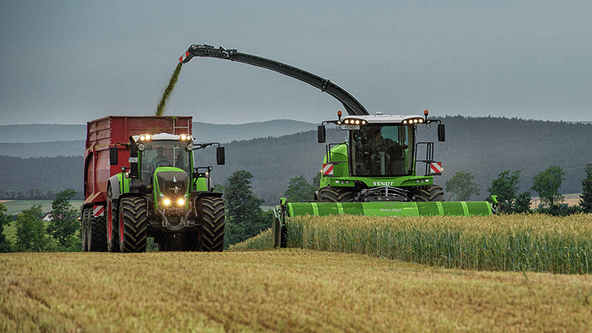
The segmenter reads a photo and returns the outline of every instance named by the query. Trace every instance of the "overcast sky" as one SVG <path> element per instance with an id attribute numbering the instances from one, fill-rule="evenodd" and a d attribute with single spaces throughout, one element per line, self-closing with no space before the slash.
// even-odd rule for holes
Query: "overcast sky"
<path id="1" fill-rule="evenodd" d="M 179 58 L 191 44 L 211 44 L 280 61 L 329 79 L 355 96 L 370 113 L 401 114 L 422 114 L 425 108 L 434 116 L 450 115 L 512 117 L 547 120 L 592 121 L 592 1 L 515 1 L 393 1 L 323 1 L 317 0 L 275 1 L 55 1 L 1 0 L 0 5 L 0 124 L 83 124 L 90 120 L 109 115 L 153 115 Z M 342 105 L 329 95 L 299 81 L 264 69 L 218 59 L 195 58 L 184 66 L 164 113 L 171 115 L 192 115 L 195 121 L 228 124 L 283 119 L 303 120 L 315 123 L 333 118 Z"/>

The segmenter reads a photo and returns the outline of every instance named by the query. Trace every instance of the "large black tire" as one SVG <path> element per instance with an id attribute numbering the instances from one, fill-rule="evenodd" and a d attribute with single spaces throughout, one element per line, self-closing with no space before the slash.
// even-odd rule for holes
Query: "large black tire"
<path id="1" fill-rule="evenodd" d="M 321 202 L 353 202 L 354 200 L 353 192 L 351 188 L 347 188 L 326 186 L 319 190 L 318 200 Z"/>
<path id="2" fill-rule="evenodd" d="M 127 197 L 120 199 L 119 205 L 119 217 L 120 233 L 119 237 L 120 245 L 120 252 L 145 252 L 147 243 L 147 231 L 148 225 L 146 200 L 143 198 Z"/>
<path id="3" fill-rule="evenodd" d="M 412 196 L 416 199 L 413 201 L 420 202 L 441 202 L 445 201 L 443 189 L 437 185 L 433 185 L 431 186 L 425 186 L 419 187 L 413 190 Z"/>
<path id="4" fill-rule="evenodd" d="M 118 207 L 118 201 L 112 199 L 112 190 L 109 185 L 107 192 L 107 205 L 105 229 L 106 234 L 107 250 L 109 252 L 119 252 L 120 250 L 119 236 Z M 109 223 L 109 219 L 111 219 L 111 223 Z"/>
<path id="5" fill-rule="evenodd" d="M 159 251 L 183 251 L 183 237 L 181 233 L 168 233 L 160 236 L 158 243 L 158 247 Z"/>
<path id="6" fill-rule="evenodd" d="M 222 252 L 224 247 L 225 225 L 225 220 L 224 203 L 221 197 L 207 197 L 201 199 L 203 220 L 202 235 L 202 250 L 209 252 Z"/>
<path id="7" fill-rule="evenodd" d="M 83 252 L 87 252 L 88 250 L 87 241 L 88 233 L 88 229 L 90 228 L 89 219 L 91 213 L 92 215 L 91 208 L 86 208 L 82 210 L 81 231 L 82 250 Z"/>
<path id="8" fill-rule="evenodd" d="M 88 228 L 87 239 L 87 243 L 88 251 L 95 252 L 103 252 L 107 251 L 107 244 L 106 231 L 105 223 L 106 225 L 106 220 L 105 216 L 100 216 L 95 218 L 91 212 L 89 219 L 90 228 Z"/>

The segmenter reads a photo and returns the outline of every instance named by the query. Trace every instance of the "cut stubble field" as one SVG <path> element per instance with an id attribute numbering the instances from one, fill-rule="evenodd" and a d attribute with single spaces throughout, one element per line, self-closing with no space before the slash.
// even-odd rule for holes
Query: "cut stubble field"
<path id="1" fill-rule="evenodd" d="M 54 331 L 111 332 L 248 332 L 271 331 L 307 332 L 356 332 L 531 331 L 587 331 L 592 323 L 592 280 L 589 275 L 563 275 L 543 273 L 496 272 L 444 269 L 361 255 L 294 249 L 263 251 L 231 251 L 220 253 L 183 252 L 128 254 L 102 253 L 25 253 L 0 255 L 0 332 Z"/>

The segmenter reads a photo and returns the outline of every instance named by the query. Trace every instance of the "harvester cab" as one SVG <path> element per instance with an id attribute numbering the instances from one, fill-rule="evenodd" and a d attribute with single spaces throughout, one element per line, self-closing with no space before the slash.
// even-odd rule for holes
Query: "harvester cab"
<path id="1" fill-rule="evenodd" d="M 429 126 L 433 123 L 438 122 L 438 141 L 444 141 L 445 129 L 438 119 L 429 119 L 427 109 L 423 117 L 415 115 L 359 115 L 343 117 L 339 111 L 337 120 L 326 121 L 319 127 L 318 138 L 319 143 L 326 143 L 326 123 L 336 124 L 338 130 L 344 130 L 348 132 L 346 141 L 341 143 L 328 143 L 326 147 L 321 176 L 320 188 L 316 193 L 316 200 L 320 202 L 344 202 L 397 201 L 401 202 L 420 201 L 444 201 L 441 187 L 433 183 L 433 175 L 440 175 L 442 170 L 441 163 L 433 160 L 433 142 L 416 142 L 416 132 L 419 125 Z M 417 163 L 425 163 L 426 167 L 424 175 L 418 172 Z M 419 148 L 425 148 L 425 158 L 418 159 Z"/>

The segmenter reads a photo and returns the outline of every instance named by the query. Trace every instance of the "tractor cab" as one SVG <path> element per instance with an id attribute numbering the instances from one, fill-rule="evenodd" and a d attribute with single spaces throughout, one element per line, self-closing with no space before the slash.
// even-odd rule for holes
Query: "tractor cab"
<path id="1" fill-rule="evenodd" d="M 160 168 L 167 168 L 162 170 L 184 172 L 188 178 L 191 174 L 193 166 L 192 149 L 193 151 L 193 138 L 189 135 L 175 135 L 164 133 L 152 135 L 144 135 L 134 136 L 134 140 L 137 142 L 139 155 L 140 180 L 144 185 L 148 186 L 152 184 L 154 179 L 155 171 Z"/>

